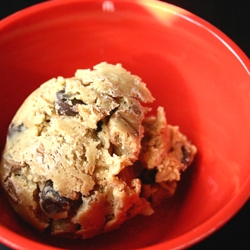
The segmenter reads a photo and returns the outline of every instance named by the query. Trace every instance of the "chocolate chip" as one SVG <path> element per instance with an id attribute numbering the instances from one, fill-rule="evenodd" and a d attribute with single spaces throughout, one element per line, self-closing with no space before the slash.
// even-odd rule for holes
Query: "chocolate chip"
<path id="1" fill-rule="evenodd" d="M 157 169 L 155 168 L 153 169 L 149 169 L 151 170 L 145 169 L 144 168 L 140 175 L 140 178 L 143 184 L 151 184 L 155 183 L 155 176 L 157 172 Z"/>
<path id="2" fill-rule="evenodd" d="M 78 113 L 75 108 L 75 105 L 80 104 L 84 104 L 84 102 L 75 98 L 71 99 L 70 100 L 69 96 L 65 95 L 65 91 L 63 90 L 61 90 L 57 92 L 56 97 L 56 109 L 58 114 L 63 115 L 70 116 L 74 116 L 78 114 Z"/>
<path id="3" fill-rule="evenodd" d="M 102 130 L 103 121 L 101 120 L 97 122 L 97 132 L 103 131 Z"/>
<path id="4" fill-rule="evenodd" d="M 71 100 L 72 105 L 75 106 L 77 104 L 84 104 L 84 102 L 75 98 Z"/>
<path id="5" fill-rule="evenodd" d="M 53 214 L 69 211 L 70 207 L 71 207 L 73 202 L 69 199 L 64 197 L 61 197 L 57 191 L 53 189 L 53 183 L 50 179 L 46 184 L 44 188 L 41 192 L 40 201 L 40 205 L 44 212 L 45 212 L 48 214 Z"/>
<path id="6" fill-rule="evenodd" d="M 181 160 L 182 163 L 186 165 L 188 165 L 190 161 L 190 151 L 183 145 L 182 144 L 181 149 L 183 156 Z"/>
<path id="7" fill-rule="evenodd" d="M 13 137 L 14 134 L 23 132 L 26 128 L 23 124 L 24 123 L 17 125 L 13 123 L 12 122 L 9 126 L 8 131 L 8 136 L 9 138 Z"/>

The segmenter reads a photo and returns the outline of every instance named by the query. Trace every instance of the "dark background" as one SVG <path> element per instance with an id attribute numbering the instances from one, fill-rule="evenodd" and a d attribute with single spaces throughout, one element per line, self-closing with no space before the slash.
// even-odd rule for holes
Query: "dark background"
<path id="1" fill-rule="evenodd" d="M 218 28 L 234 41 L 250 59 L 250 0 L 170 0 L 168 1 L 164 1 L 183 8 L 193 13 L 209 22 Z M 250 201 L 248 201 L 238 213 L 225 225 L 219 230 L 203 241 L 190 248 L 190 250 L 200 250 L 198 249 L 207 250 L 213 249 L 228 250 L 232 249 L 239 250 L 245 250 L 250 249 Z M 1 0 L 0 7 L 0 19 L 1 19 L 17 11 L 29 6 L 44 1 L 34 0 Z M 6 250 L 10 249 L 0 244 L 0 250 Z"/>

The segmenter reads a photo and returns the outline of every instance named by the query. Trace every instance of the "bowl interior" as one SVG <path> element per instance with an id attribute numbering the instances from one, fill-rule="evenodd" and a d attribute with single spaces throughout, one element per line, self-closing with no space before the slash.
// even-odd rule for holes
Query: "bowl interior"
<path id="1" fill-rule="evenodd" d="M 27 95 L 45 81 L 59 75 L 71 77 L 77 68 L 89 68 L 102 61 L 113 63 L 122 63 L 125 68 L 141 77 L 156 98 L 153 107 L 161 106 L 165 108 L 169 123 L 180 127 L 181 131 L 187 135 L 198 148 L 198 154 L 194 164 L 183 174 L 175 195 L 164 204 L 150 217 L 137 217 L 126 223 L 118 230 L 84 241 L 75 241 L 53 239 L 45 234 L 38 233 L 24 223 L 13 213 L 1 191 L 0 202 L 2 210 L 0 221 L 0 239 L 10 246 L 37 249 L 69 248 L 74 249 L 125 249 L 148 247 L 154 249 L 163 249 L 183 245 L 188 246 L 219 227 L 235 213 L 247 199 L 250 191 L 250 157 L 248 151 L 250 144 L 249 120 L 250 105 L 249 60 L 234 43 L 218 30 L 199 18 L 183 10 L 168 4 L 152 1 L 88 1 L 74 0 L 72 1 L 53 1 L 40 4 L 15 14 L 0 22 L 0 76 L 1 92 L 0 105 L 1 109 L 0 124 L 1 133 L 0 142 L 0 149 L 3 149 L 8 125 L 16 111 Z"/>

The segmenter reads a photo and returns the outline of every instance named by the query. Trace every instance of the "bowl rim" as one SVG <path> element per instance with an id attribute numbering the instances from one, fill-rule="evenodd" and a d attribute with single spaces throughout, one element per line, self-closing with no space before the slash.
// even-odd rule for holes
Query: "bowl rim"
<path id="1" fill-rule="evenodd" d="M 164 242 L 153 245 L 153 250 L 167 249 L 181 249 L 189 247 L 202 240 L 217 230 L 233 217 L 248 200 L 250 196 L 250 176 L 248 176 L 245 182 L 239 189 L 236 196 L 229 202 L 217 213 L 191 231 L 185 233 L 177 237 Z M 225 34 L 216 27 L 200 17 L 182 8 L 169 3 L 158 1 L 160 0 L 113 0 L 112 2 L 132 3 L 136 5 L 146 6 L 150 8 L 157 8 L 163 11 L 167 11 L 181 19 L 194 24 L 205 30 L 209 33 L 227 48 L 229 52 L 233 54 L 245 70 L 250 77 L 250 60 L 238 45 Z M 17 22 L 24 17 L 52 8 L 62 5 L 73 4 L 79 2 L 104 2 L 101 0 L 55 0 L 51 1 L 47 1 L 39 3 L 16 12 L 5 18 L 0 21 L 0 31 L 12 23 Z M 40 250 L 44 249 L 51 250 L 62 249 L 56 247 L 43 244 L 24 237 L 0 225 L 0 241 L 7 246 L 16 249 L 35 249 Z M 152 246 L 148 246 L 143 249 L 152 249 Z"/>

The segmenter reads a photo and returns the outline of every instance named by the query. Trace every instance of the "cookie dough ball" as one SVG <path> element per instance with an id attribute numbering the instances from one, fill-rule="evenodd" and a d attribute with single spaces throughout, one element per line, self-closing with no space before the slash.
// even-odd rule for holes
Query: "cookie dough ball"
<path id="1" fill-rule="evenodd" d="M 163 107 L 159 107 L 156 116 L 146 116 L 150 109 L 145 105 L 155 100 L 140 78 L 125 70 L 120 64 L 114 65 L 102 63 L 95 66 L 93 70 L 77 70 L 74 77 L 70 78 L 59 77 L 51 79 L 42 85 L 29 96 L 17 112 L 9 127 L 6 144 L 3 154 L 0 170 L 1 183 L 4 188 L 15 211 L 25 220 L 39 230 L 47 229 L 54 235 L 62 235 L 77 238 L 89 238 L 100 233 L 112 230 L 118 227 L 125 221 L 138 214 L 148 215 L 152 214 L 154 205 L 160 202 L 168 196 L 173 194 L 181 172 L 191 163 L 196 152 L 196 148 L 179 131 L 178 127 L 174 127 L 167 124 Z"/>

